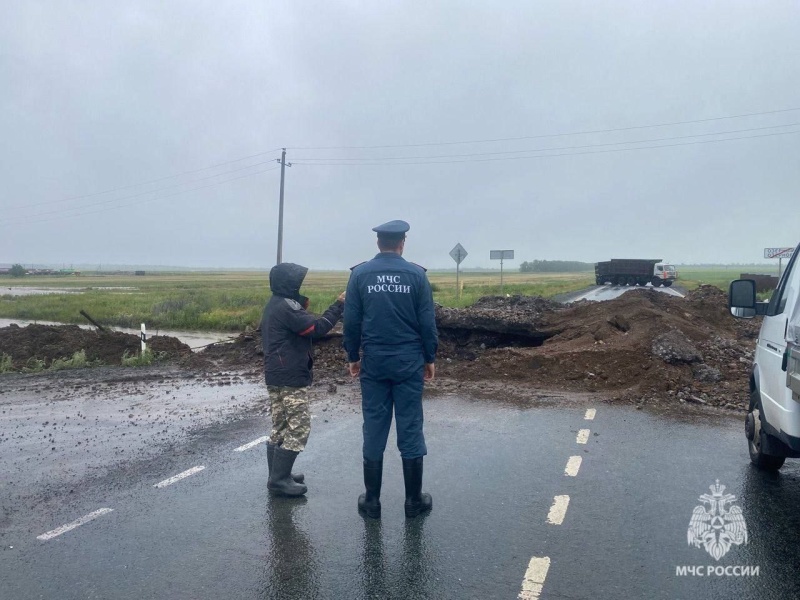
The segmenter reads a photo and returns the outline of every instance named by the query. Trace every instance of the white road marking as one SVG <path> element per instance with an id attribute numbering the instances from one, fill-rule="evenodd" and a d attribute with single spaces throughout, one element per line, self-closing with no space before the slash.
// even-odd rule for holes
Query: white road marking
<path id="1" fill-rule="evenodd" d="M 154 487 L 159 488 L 165 487 L 192 475 L 205 469 L 205 466 L 197 466 L 160 482 L 154 485 Z"/>
<path id="2" fill-rule="evenodd" d="M 270 436 L 264 436 L 253 441 L 234 449 L 234 451 L 238 452 L 242 452 L 247 450 L 257 445 L 268 441 Z"/>
<path id="3" fill-rule="evenodd" d="M 574 477 L 577 476 L 580 467 L 582 462 L 582 456 L 573 456 L 569 458 L 569 459 L 565 469 L 565 475 Z"/>
<path id="4" fill-rule="evenodd" d="M 44 541 L 49 540 L 89 522 L 105 514 L 113 512 L 113 509 L 109 508 L 101 508 L 78 519 L 70 523 L 38 536 L 37 539 Z"/>
<path id="5" fill-rule="evenodd" d="M 518 597 L 519 600 L 539 600 L 550 564 L 550 557 L 532 557 L 527 568 L 522 584 L 522 589 Z"/>
<path id="6" fill-rule="evenodd" d="M 553 504 L 550 509 L 547 519 L 547 522 L 551 524 L 559 525 L 563 523 L 570 500 L 568 495 L 561 495 L 559 496 L 555 496 Z"/>
<path id="7" fill-rule="evenodd" d="M 579 444 L 586 444 L 589 438 L 590 430 L 588 429 L 580 429 L 577 435 L 576 442 Z"/>
<path id="8" fill-rule="evenodd" d="M 585 420 L 594 420 L 596 413 L 596 409 L 592 408 L 588 409 L 585 414 Z"/>

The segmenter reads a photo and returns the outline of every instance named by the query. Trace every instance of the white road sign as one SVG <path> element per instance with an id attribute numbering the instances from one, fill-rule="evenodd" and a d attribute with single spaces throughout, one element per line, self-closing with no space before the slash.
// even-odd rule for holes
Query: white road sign
<path id="1" fill-rule="evenodd" d="M 495 260 L 514 259 L 514 250 L 490 250 L 490 260 Z"/>
<path id="2" fill-rule="evenodd" d="M 455 247 L 450 251 L 450 255 L 456 263 L 458 265 L 466 258 L 468 254 L 464 247 L 458 242 Z"/>
<path id="3" fill-rule="evenodd" d="M 764 258 L 772 259 L 775 258 L 791 258 L 795 249 L 791 247 L 785 247 L 781 248 L 764 248 Z"/>

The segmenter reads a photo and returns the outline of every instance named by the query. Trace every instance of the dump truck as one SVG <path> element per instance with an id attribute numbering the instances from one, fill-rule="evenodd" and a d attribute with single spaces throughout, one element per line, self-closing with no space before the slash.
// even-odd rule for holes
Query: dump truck
<path id="1" fill-rule="evenodd" d="M 637 285 L 644 286 L 650 283 L 655 287 L 661 286 L 670 287 L 678 277 L 674 265 L 662 263 L 662 259 L 612 259 L 608 261 L 599 262 L 595 264 L 596 285 L 601 285 L 608 283 L 615 285 Z"/>

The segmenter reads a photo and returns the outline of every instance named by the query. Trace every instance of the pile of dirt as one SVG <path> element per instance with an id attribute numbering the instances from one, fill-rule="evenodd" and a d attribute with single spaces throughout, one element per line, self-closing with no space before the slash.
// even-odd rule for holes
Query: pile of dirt
<path id="1" fill-rule="evenodd" d="M 507 325 L 517 322 L 526 310 L 518 311 L 509 303 L 507 318 L 498 313 L 492 317 L 499 322 L 489 343 L 484 329 L 465 337 L 463 325 L 469 322 L 472 308 L 460 309 L 457 320 L 459 328 L 453 336 L 447 324 L 456 321 L 449 313 L 441 328 L 443 364 L 438 368 L 442 375 L 469 380 L 501 378 L 538 387 L 603 392 L 617 398 L 641 403 L 670 400 L 736 408 L 745 408 L 748 398 L 748 379 L 754 345 L 760 322 L 733 320 L 727 309 L 727 296 L 713 286 L 702 286 L 684 299 L 651 290 L 631 290 L 615 300 L 603 302 L 580 301 L 572 305 L 533 310 L 535 329 L 545 338 L 540 343 L 529 327 L 517 328 L 518 340 L 510 344 L 497 343 L 507 336 Z M 476 319 L 483 324 L 486 311 L 478 307 Z"/>
<path id="2" fill-rule="evenodd" d="M 141 346 L 139 336 L 118 332 L 86 330 L 74 325 L 50 326 L 33 324 L 23 327 L 12 325 L 0 329 L 0 354 L 10 355 L 13 369 L 20 370 L 31 367 L 34 361 L 43 361 L 43 367 L 48 368 L 55 359 L 70 359 L 77 352 L 83 350 L 88 361 L 111 365 L 119 365 L 125 353 L 132 356 L 139 353 Z M 192 352 L 189 347 L 174 337 L 162 336 L 148 337 L 148 348 L 160 358 L 167 360 L 178 358 Z"/>
<path id="3" fill-rule="evenodd" d="M 247 329 L 231 342 L 212 344 L 199 353 L 198 360 L 209 360 L 220 367 L 248 371 L 254 376 L 263 377 L 263 354 L 261 332 L 257 329 Z M 344 383 L 345 379 L 349 379 L 346 368 L 346 355 L 342 347 L 342 326 L 340 321 L 328 335 L 313 342 L 314 370 L 315 383 L 335 385 Z"/>

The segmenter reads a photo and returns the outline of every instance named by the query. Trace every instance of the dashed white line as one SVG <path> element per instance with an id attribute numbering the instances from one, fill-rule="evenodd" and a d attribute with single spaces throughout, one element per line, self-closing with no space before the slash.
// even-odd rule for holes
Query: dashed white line
<path id="1" fill-rule="evenodd" d="M 589 429 L 580 429 L 577 435 L 576 442 L 579 444 L 585 444 L 588 442 L 590 431 Z"/>
<path id="2" fill-rule="evenodd" d="M 519 600 L 539 600 L 550 564 L 550 557 L 532 557 L 527 568 L 522 584 L 522 590 L 518 596 Z"/>
<path id="3" fill-rule="evenodd" d="M 257 445 L 268 441 L 270 436 L 264 436 L 253 441 L 234 449 L 234 451 L 238 452 L 242 452 L 247 450 Z"/>
<path id="4" fill-rule="evenodd" d="M 547 519 L 547 523 L 558 525 L 562 524 L 564 520 L 569 503 L 569 495 L 561 495 L 559 496 L 555 496 L 553 504 L 550 509 Z"/>
<path id="5" fill-rule="evenodd" d="M 154 485 L 154 487 L 159 488 L 165 487 L 192 475 L 205 469 L 205 466 L 197 466 L 160 482 Z"/>
<path id="6" fill-rule="evenodd" d="M 585 420 L 594 420 L 596 413 L 596 409 L 592 408 L 588 409 L 585 414 Z"/>
<path id="7" fill-rule="evenodd" d="M 105 514 L 113 512 L 113 509 L 109 508 L 101 508 L 78 519 L 70 523 L 36 537 L 40 540 L 46 541 L 61 535 L 69 531 L 87 523 Z"/>
<path id="8" fill-rule="evenodd" d="M 574 477 L 577 476 L 580 467 L 582 462 L 582 456 L 571 456 L 568 461 L 565 470 L 565 475 Z"/>

